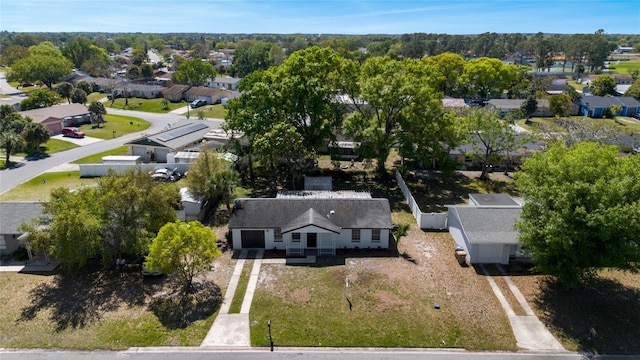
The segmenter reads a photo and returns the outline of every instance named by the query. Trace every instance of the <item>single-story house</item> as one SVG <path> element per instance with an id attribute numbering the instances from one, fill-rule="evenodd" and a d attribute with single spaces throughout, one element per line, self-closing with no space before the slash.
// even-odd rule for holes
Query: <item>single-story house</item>
<path id="1" fill-rule="evenodd" d="M 9 255 L 22 246 L 18 238 L 24 233 L 17 228 L 24 222 L 29 222 L 43 215 L 43 208 L 41 202 L 2 202 L 0 205 L 0 255 L 4 256 Z"/>
<path id="2" fill-rule="evenodd" d="M 391 218 L 390 205 L 387 199 L 359 197 L 346 195 L 342 198 L 307 196 L 297 196 L 273 198 L 243 198 L 235 201 L 228 225 L 234 249 L 242 249 L 253 248 L 286 250 L 286 255 L 297 256 L 313 254 L 322 255 L 335 255 L 336 249 L 378 248 L 385 249 L 389 247 L 390 230 L 393 226 Z"/>
<path id="3" fill-rule="evenodd" d="M 74 103 L 70 104 L 65 104 L 57 105 L 45 108 L 35 109 L 19 112 L 23 116 L 27 116 L 33 119 L 34 122 L 38 122 L 44 124 L 52 135 L 60 134 L 63 127 L 74 126 L 91 122 L 91 115 L 88 109 L 85 105 Z"/>
<path id="4" fill-rule="evenodd" d="M 236 91 L 238 87 L 241 80 L 240 78 L 232 77 L 217 77 L 213 79 L 207 79 L 205 86 L 212 88 L 221 88 Z"/>
<path id="5" fill-rule="evenodd" d="M 501 116 L 505 116 L 508 112 L 520 109 L 526 100 L 522 99 L 492 99 L 487 102 L 487 107 L 499 110 Z M 547 117 L 552 116 L 548 99 L 537 99 L 537 106 L 536 110 L 531 116 L 543 117 Z"/>
<path id="6" fill-rule="evenodd" d="M 179 102 L 184 100 L 184 93 L 192 86 L 188 85 L 174 85 L 167 89 L 163 92 L 164 96 L 165 99 L 172 102 Z"/>
<path id="7" fill-rule="evenodd" d="M 205 120 L 183 120 L 175 124 L 170 128 L 162 132 L 136 139 L 126 144 L 128 147 L 128 155 L 139 155 L 144 163 L 150 162 L 167 163 L 167 158 L 169 153 L 174 153 L 189 148 L 201 145 L 205 135 L 218 124 Z"/>
<path id="8" fill-rule="evenodd" d="M 184 93 L 184 97 L 187 102 L 191 102 L 197 100 L 204 100 L 208 104 L 215 104 L 216 100 L 220 100 L 219 95 L 220 89 L 216 89 L 205 87 L 193 86 Z"/>
<path id="9" fill-rule="evenodd" d="M 609 109 L 616 105 L 620 106 L 623 109 L 615 115 L 623 116 L 631 116 L 640 112 L 640 102 L 633 97 L 627 96 L 618 97 L 604 96 L 606 97 L 598 96 L 582 96 L 579 103 L 580 113 L 584 116 L 595 118 L 603 117 L 606 109 Z"/>
<path id="10" fill-rule="evenodd" d="M 467 261 L 472 264 L 493 263 L 508 264 L 511 258 L 519 256 L 522 252 L 518 239 L 518 233 L 513 225 L 520 219 L 521 205 L 508 195 L 502 194 L 469 194 L 469 205 L 448 205 L 447 227 L 457 245 L 463 247 L 467 254 Z"/>
<path id="11" fill-rule="evenodd" d="M 542 151 L 545 146 L 545 142 L 531 141 L 524 144 L 520 147 L 511 151 L 501 153 L 496 155 L 496 161 L 492 165 L 496 168 L 498 167 L 512 169 L 522 164 L 523 159 L 532 156 L 535 152 Z M 470 155 L 474 152 L 473 144 L 467 143 L 454 148 L 449 151 L 449 158 L 465 169 L 480 168 L 483 164 Z M 516 139 L 521 136 L 523 135 L 516 135 Z"/>
<path id="12" fill-rule="evenodd" d="M 121 83 L 113 90 L 114 94 L 120 96 L 135 97 L 139 98 L 152 99 L 162 97 L 164 91 L 168 89 L 162 85 L 143 84 L 127 83 L 126 85 Z"/>
<path id="13" fill-rule="evenodd" d="M 443 110 L 448 111 L 446 110 L 451 110 L 455 112 L 463 112 L 471 107 L 467 104 L 463 98 L 453 98 L 447 97 L 442 99 L 442 104 Z"/>

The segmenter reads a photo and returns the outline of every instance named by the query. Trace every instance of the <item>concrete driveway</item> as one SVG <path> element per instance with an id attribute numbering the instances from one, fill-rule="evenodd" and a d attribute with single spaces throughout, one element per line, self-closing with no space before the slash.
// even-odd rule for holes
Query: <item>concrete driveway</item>
<path id="1" fill-rule="evenodd" d="M 55 135 L 50 138 L 70 142 L 80 146 L 88 145 L 91 144 L 104 141 L 105 140 L 97 138 L 89 137 L 85 136 L 84 138 L 78 138 L 64 137 L 63 135 L 59 134 L 60 135 Z"/>

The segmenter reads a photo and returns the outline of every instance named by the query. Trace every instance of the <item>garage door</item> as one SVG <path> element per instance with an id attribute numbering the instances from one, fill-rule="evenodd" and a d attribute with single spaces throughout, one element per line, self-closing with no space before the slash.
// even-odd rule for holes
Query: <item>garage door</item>
<path id="1" fill-rule="evenodd" d="M 242 241 L 241 242 L 242 248 L 260 248 L 265 249 L 265 238 L 263 230 L 241 230 L 241 237 Z"/>

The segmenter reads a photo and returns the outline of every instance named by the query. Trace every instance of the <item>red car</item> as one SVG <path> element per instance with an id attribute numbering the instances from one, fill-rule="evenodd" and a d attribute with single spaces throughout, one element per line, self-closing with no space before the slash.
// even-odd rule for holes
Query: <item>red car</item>
<path id="1" fill-rule="evenodd" d="M 64 137 L 83 138 L 85 137 L 85 133 L 77 128 L 73 127 L 66 127 L 62 129 L 62 134 Z"/>

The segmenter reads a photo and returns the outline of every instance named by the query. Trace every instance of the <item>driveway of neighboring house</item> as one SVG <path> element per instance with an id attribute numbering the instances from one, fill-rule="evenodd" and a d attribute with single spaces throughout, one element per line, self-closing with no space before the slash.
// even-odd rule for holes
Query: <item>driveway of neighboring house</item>
<path id="1" fill-rule="evenodd" d="M 58 135 L 51 136 L 51 138 L 64 141 L 70 142 L 75 144 L 81 146 L 87 145 L 99 142 L 104 141 L 103 139 L 95 138 L 86 136 L 83 138 L 78 138 L 64 137 L 64 136 L 60 134 Z"/>

